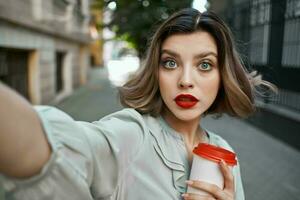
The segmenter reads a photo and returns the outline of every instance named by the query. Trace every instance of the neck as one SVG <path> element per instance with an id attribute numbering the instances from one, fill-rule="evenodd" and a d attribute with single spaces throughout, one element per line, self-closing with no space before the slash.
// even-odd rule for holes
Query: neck
<path id="1" fill-rule="evenodd" d="M 170 127 L 171 127 L 182 135 L 184 139 L 186 144 L 189 146 L 193 146 L 199 142 L 200 142 L 202 134 L 203 131 L 199 125 L 200 121 L 200 117 L 187 121 L 179 119 L 172 114 L 169 110 L 164 110 L 162 114 L 163 117 Z"/>

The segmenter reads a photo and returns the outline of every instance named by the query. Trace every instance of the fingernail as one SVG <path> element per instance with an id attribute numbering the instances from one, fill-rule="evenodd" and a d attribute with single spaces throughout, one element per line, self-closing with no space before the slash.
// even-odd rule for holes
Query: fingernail
<path id="1" fill-rule="evenodd" d="M 221 158 L 221 163 L 224 165 L 226 165 L 226 162 L 222 159 Z"/>
<path id="2" fill-rule="evenodd" d="M 192 185 L 193 183 L 193 181 L 189 180 L 185 181 L 187 183 L 185 184 Z"/>
<path id="3" fill-rule="evenodd" d="M 188 197 L 188 194 L 185 193 L 185 194 L 180 195 L 183 197 Z"/>

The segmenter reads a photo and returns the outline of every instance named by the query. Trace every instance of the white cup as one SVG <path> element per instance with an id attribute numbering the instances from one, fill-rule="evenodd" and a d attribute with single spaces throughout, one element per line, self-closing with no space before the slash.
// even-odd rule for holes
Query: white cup
<path id="1" fill-rule="evenodd" d="M 195 180 L 202 181 L 216 185 L 223 190 L 224 186 L 224 178 L 222 173 L 220 169 L 220 163 L 223 159 L 230 168 L 237 164 L 236 157 L 235 153 L 219 147 L 212 145 L 204 143 L 199 143 L 197 147 L 194 148 L 193 153 L 194 153 L 192 166 L 189 180 Z M 190 193 L 197 194 L 203 196 L 212 196 L 206 192 L 189 186 L 186 193 Z"/>

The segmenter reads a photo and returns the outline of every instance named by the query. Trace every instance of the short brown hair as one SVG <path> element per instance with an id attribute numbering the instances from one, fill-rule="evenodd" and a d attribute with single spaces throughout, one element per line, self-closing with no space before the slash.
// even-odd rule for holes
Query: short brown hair
<path id="1" fill-rule="evenodd" d="M 214 102 L 204 114 L 219 114 L 226 113 L 233 116 L 244 117 L 252 113 L 255 109 L 254 102 L 255 86 L 262 85 L 271 85 L 254 74 L 247 71 L 244 66 L 236 50 L 231 32 L 224 22 L 215 14 L 211 12 L 207 12 L 201 13 L 197 10 L 192 8 L 187 8 L 175 13 L 166 20 L 157 30 L 150 41 L 150 45 L 147 52 L 146 57 L 140 70 L 129 79 L 119 90 L 120 100 L 123 106 L 133 108 L 143 114 L 148 113 L 155 117 L 160 114 L 164 105 L 160 93 L 158 83 L 158 70 L 161 53 L 161 47 L 165 39 L 175 34 L 188 34 L 199 31 L 204 31 L 210 33 L 216 41 L 218 53 L 218 60 L 221 79 L 221 86 Z"/>

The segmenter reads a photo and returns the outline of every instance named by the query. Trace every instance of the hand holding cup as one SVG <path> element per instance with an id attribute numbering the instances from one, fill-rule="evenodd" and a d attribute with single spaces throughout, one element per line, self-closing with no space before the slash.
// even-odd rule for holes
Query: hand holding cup
<path id="1" fill-rule="evenodd" d="M 192 167 L 189 181 L 187 181 L 188 187 L 187 193 L 183 195 L 184 199 L 211 199 L 230 200 L 234 200 L 234 178 L 232 174 L 232 169 L 237 163 L 236 159 L 236 155 L 232 152 L 227 150 L 210 144 L 200 143 L 193 151 L 194 155 Z"/>

